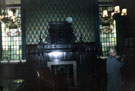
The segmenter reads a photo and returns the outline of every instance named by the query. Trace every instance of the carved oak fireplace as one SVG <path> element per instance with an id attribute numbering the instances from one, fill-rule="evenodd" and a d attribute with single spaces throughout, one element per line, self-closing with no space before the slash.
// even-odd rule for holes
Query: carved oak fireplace
<path id="1" fill-rule="evenodd" d="M 80 37 L 80 42 L 75 42 L 76 40 L 76 38 L 73 31 L 72 24 L 67 22 L 50 22 L 49 24 L 50 28 L 49 29 L 49 33 L 46 39 L 45 38 L 45 42 L 41 41 L 44 40 L 40 38 L 40 42 L 37 44 L 32 45 L 27 45 L 27 58 L 29 62 L 31 62 L 35 61 L 38 63 L 37 66 L 39 68 L 45 67 L 49 67 L 54 75 L 58 73 L 56 72 L 63 72 L 69 79 L 69 85 L 75 86 L 80 85 L 78 86 L 87 85 L 87 83 L 89 75 L 94 74 L 96 73 L 97 61 L 96 54 L 97 56 L 97 49 L 96 44 L 95 42 L 85 43 L 84 43 Z"/>

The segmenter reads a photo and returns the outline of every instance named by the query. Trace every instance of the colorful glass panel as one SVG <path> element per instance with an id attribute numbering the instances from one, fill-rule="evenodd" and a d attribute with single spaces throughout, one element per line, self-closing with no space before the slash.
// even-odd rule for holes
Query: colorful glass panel
<path id="1" fill-rule="evenodd" d="M 2 34 L 2 58 L 3 62 L 5 60 L 21 60 L 22 58 L 22 39 L 21 24 L 21 11 L 20 7 L 9 7 L 11 8 L 7 8 L 6 11 L 9 15 L 10 14 L 12 10 L 14 17 L 13 16 L 14 21 L 12 22 L 8 22 L 6 23 L 2 22 L 1 25 L 2 30 L 1 28 Z"/>
<path id="2" fill-rule="evenodd" d="M 113 12 L 113 7 L 111 6 L 99 6 L 99 10 L 100 24 L 100 40 L 102 47 L 102 56 L 108 56 L 108 52 L 110 48 L 115 48 L 117 44 L 116 28 L 116 22 L 111 16 L 111 12 Z M 107 17 L 103 17 L 103 10 L 107 10 L 108 12 L 108 16 Z"/>

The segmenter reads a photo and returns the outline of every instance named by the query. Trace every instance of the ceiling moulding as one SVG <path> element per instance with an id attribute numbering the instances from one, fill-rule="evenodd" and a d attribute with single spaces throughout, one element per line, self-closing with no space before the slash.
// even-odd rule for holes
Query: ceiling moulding
<path id="1" fill-rule="evenodd" d="M 21 0 L 5 0 L 7 5 L 16 4 L 21 4 Z"/>

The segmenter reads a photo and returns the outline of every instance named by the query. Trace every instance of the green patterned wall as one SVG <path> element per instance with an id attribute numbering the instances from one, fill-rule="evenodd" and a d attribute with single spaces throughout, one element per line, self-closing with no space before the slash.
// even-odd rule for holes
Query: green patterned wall
<path id="1" fill-rule="evenodd" d="M 49 27 L 48 22 L 53 21 L 66 21 L 67 16 L 68 17 L 72 17 L 73 19 L 72 25 L 76 38 L 77 36 L 77 41 L 78 41 L 81 34 L 82 34 L 83 40 L 85 42 L 92 42 L 95 40 L 94 31 L 94 13 L 93 8 L 92 8 L 94 4 L 93 5 L 92 0 L 26 0 L 23 5 L 24 5 L 25 11 L 25 15 L 26 23 L 25 21 L 26 27 L 26 43 L 29 44 L 35 44 L 39 42 L 39 37 L 41 30 L 43 34 L 42 37 L 43 38 L 45 39 L 48 33 L 48 29 Z"/>

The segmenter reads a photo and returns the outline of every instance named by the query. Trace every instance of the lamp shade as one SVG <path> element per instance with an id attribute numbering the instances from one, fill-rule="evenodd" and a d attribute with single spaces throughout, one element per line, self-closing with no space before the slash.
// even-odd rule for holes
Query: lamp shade
<path id="1" fill-rule="evenodd" d="M 103 17 L 107 17 L 108 15 L 108 11 L 107 10 L 103 10 Z"/>
<path id="2" fill-rule="evenodd" d="M 122 16 L 126 16 L 127 14 L 127 9 L 125 8 L 123 8 L 121 14 Z"/>
<path id="3" fill-rule="evenodd" d="M 120 13 L 120 6 L 115 6 L 114 9 L 115 14 L 116 13 Z"/>

